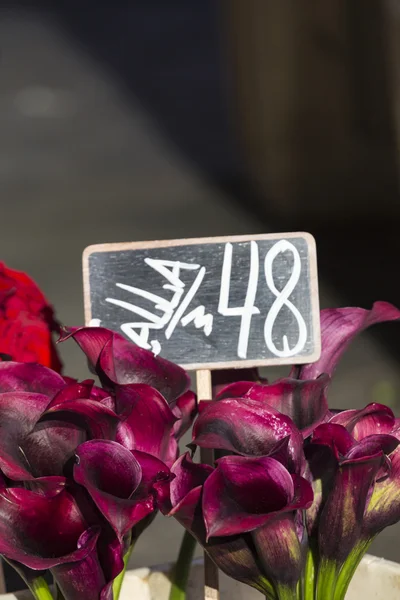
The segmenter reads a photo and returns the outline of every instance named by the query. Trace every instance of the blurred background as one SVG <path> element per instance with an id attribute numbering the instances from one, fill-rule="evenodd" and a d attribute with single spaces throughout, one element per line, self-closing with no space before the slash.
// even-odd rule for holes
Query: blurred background
<path id="1" fill-rule="evenodd" d="M 400 306 L 399 230 L 400 138 L 400 0 L 224 0 L 133 0 L 129 3 L 87 0 L 83 3 L 38 1 L 2 2 L 0 9 L 0 172 L 1 212 L 0 256 L 10 267 L 27 271 L 39 283 L 64 323 L 74 326 L 83 323 L 81 256 L 84 247 L 94 243 L 303 230 L 313 233 L 317 243 L 322 307 L 356 305 L 369 308 L 377 298 Z M 330 405 L 343 408 L 361 406 L 375 399 L 400 408 L 400 324 L 380 325 L 357 340 L 340 366 L 330 394 Z M 175 523 L 164 519 L 161 529 L 151 528 L 141 538 L 132 560 L 133 566 L 161 563 L 175 558 L 181 534 Z M 374 545 L 372 552 L 400 562 L 399 526 L 385 531 Z M 61 347 L 67 374 L 85 377 L 86 365 L 72 341 Z"/>

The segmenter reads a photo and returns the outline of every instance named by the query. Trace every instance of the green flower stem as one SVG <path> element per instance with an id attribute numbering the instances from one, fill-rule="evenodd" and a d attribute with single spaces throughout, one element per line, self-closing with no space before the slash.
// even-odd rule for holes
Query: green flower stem
<path id="1" fill-rule="evenodd" d="M 178 558 L 171 576 L 171 589 L 169 597 L 169 600 L 185 600 L 186 596 L 186 588 L 194 553 L 196 542 L 195 538 L 187 531 L 185 531 L 182 540 Z"/>
<path id="2" fill-rule="evenodd" d="M 120 593 L 123 581 L 126 571 L 129 560 L 131 555 L 134 548 L 134 543 L 132 543 L 125 555 L 123 559 L 124 563 L 124 567 L 120 574 L 114 579 L 113 584 L 113 594 L 114 600 L 118 600 Z"/>
<path id="3" fill-rule="evenodd" d="M 304 600 L 315 600 L 315 580 L 316 574 L 315 555 L 313 549 L 309 547 L 307 554 L 305 566 L 304 570 L 303 589 L 303 596 Z"/>
<path id="4" fill-rule="evenodd" d="M 298 600 L 298 595 L 296 589 L 289 586 L 280 584 L 276 584 L 276 588 L 277 594 L 279 600 Z"/>
<path id="5" fill-rule="evenodd" d="M 269 580 L 264 577 L 263 576 L 260 580 L 260 586 L 261 587 L 255 588 L 260 590 L 265 596 L 266 600 L 278 600 L 278 598 L 277 594 L 273 585 Z"/>
<path id="6" fill-rule="evenodd" d="M 316 596 L 317 600 L 334 600 L 335 596 L 334 596 L 337 579 L 339 570 L 337 565 L 334 561 L 330 560 L 322 560 L 318 570 L 317 587 L 317 592 Z"/>
<path id="7" fill-rule="evenodd" d="M 53 600 L 53 597 L 51 593 L 47 583 L 43 577 L 37 577 L 33 581 L 29 583 L 29 588 L 36 600 Z"/>
<path id="8" fill-rule="evenodd" d="M 355 572 L 364 555 L 371 543 L 373 539 L 367 539 L 358 544 L 351 553 L 345 562 L 341 570 L 337 580 L 334 598 L 334 600 L 344 600 L 348 587 Z"/>

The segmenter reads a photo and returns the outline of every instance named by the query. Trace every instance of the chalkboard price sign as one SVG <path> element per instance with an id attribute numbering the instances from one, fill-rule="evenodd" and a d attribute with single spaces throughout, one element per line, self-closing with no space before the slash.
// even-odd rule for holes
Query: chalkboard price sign
<path id="1" fill-rule="evenodd" d="M 86 324 L 108 327 L 123 334 L 138 345 L 190 369 L 220 369 L 224 368 L 312 362 L 319 358 L 320 350 L 319 312 L 315 241 L 309 234 L 302 233 L 187 239 L 162 241 L 96 245 L 86 248 L 83 258 Z"/>

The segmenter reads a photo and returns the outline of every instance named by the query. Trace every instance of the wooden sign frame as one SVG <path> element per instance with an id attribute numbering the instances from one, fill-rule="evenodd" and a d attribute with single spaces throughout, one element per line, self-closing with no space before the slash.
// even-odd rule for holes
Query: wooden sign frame
<path id="1" fill-rule="evenodd" d="M 134 250 L 139 250 L 209 244 L 246 242 L 268 240 L 302 238 L 306 240 L 308 249 L 309 278 L 312 322 L 314 346 L 314 351 L 305 355 L 297 355 L 287 358 L 274 357 L 257 360 L 239 360 L 215 362 L 191 363 L 180 363 L 187 370 L 215 370 L 231 368 L 236 369 L 240 368 L 279 365 L 311 363 L 317 361 L 321 353 L 320 340 L 319 305 L 315 240 L 310 234 L 303 232 L 292 232 L 288 233 L 247 235 L 199 238 L 180 239 L 157 241 L 150 241 L 123 243 L 110 243 L 88 246 L 83 253 L 83 271 L 84 293 L 85 321 L 87 325 L 92 321 L 89 270 L 89 257 L 94 253 Z"/>

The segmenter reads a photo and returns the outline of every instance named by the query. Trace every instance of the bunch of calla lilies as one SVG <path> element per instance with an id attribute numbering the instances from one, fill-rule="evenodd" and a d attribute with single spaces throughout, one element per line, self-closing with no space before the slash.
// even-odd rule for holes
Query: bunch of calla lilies
<path id="1" fill-rule="evenodd" d="M 322 353 L 319 362 L 291 369 L 289 377 L 270 383 L 251 371 L 249 381 L 243 381 L 239 371 L 225 374 L 226 385 L 216 384 L 214 398 L 196 405 L 187 374 L 179 367 L 134 345 L 118 334 L 99 327 L 71 329 L 63 333 L 62 340 L 72 337 L 84 352 L 101 385 L 89 380 L 78 382 L 37 364 L 0 362 L 0 554 L 19 571 L 38 600 L 53 598 L 44 576 L 49 570 L 53 576 L 57 597 L 66 600 L 117 600 L 133 544 L 159 511 L 177 520 L 226 574 L 259 590 L 268 600 L 342 600 L 363 554 L 380 530 L 400 520 L 400 424 L 389 407 L 374 402 L 359 410 L 329 411 L 326 394 L 337 362 L 355 335 L 375 323 L 400 319 L 400 311 L 388 303 L 377 302 L 370 311 L 355 307 L 321 311 Z M 178 440 L 194 421 L 190 450 L 179 456 Z M 208 465 L 197 462 L 196 447 L 214 449 L 215 464 Z M 350 400 L 343 397 L 344 408 Z"/>

